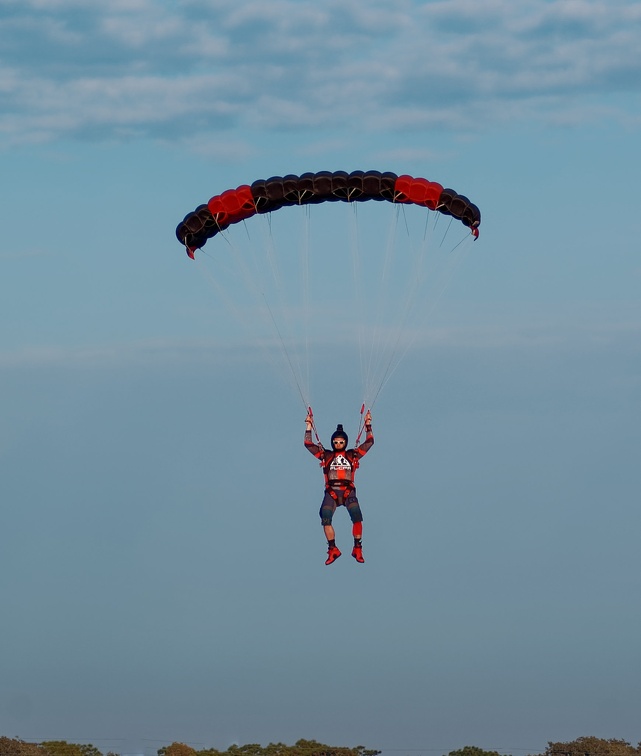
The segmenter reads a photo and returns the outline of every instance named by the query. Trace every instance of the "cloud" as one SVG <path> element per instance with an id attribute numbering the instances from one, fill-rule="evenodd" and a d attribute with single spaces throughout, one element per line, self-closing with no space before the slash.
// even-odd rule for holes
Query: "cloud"
<path id="1" fill-rule="evenodd" d="M 0 370 L 4 371 L 22 368 L 40 368 L 105 369 L 126 367 L 208 366 L 264 364 L 267 358 L 278 362 L 283 358 L 281 344 L 275 333 L 262 337 L 239 337 L 235 340 L 195 339 L 190 341 L 161 339 L 98 346 L 68 347 L 54 345 L 27 347 L 0 352 Z M 540 321 L 535 323 L 494 324 L 490 323 L 458 327 L 433 326 L 414 332 L 409 326 L 403 330 L 394 363 L 411 353 L 432 349 L 491 351 L 520 349 L 548 351 L 561 354 L 573 349 L 586 352 L 616 351 L 629 354 L 637 365 L 640 357 L 640 330 L 637 319 L 618 323 Z M 305 343 L 304 336 L 287 342 L 291 354 L 297 358 L 310 346 L 312 358 L 322 358 L 326 353 L 333 354 L 338 349 L 352 355 L 358 344 L 357 333 L 338 340 L 325 334 Z M 383 350 L 390 348 L 384 344 L 388 334 L 380 327 L 375 333 Z M 392 334 L 395 338 L 399 335 L 395 329 Z"/>
<path id="2" fill-rule="evenodd" d="M 206 342 L 194 341 L 189 343 L 155 340 L 130 344 L 115 344 L 103 346 L 68 347 L 58 346 L 25 347 L 17 350 L 0 353 L 0 370 L 10 370 L 24 368 L 59 368 L 100 370 L 127 367 L 152 367 L 189 364 L 194 365 L 208 365 L 255 362 L 255 347 L 242 343 L 237 346 L 210 341 Z"/>
<path id="3" fill-rule="evenodd" d="M 0 27 L 0 134 L 5 145 L 79 137 L 92 139 L 137 137 L 199 140 L 199 135 L 227 129 L 296 130 L 349 124 L 352 129 L 410 131 L 431 127 L 470 132 L 493 124 L 524 119 L 551 122 L 577 122 L 587 110 L 637 124 L 641 86 L 641 8 L 631 0 L 522 0 L 490 0 L 481 4 L 472 0 L 422 3 L 405 0 L 340 1 L 277 0 L 273 3 L 189 0 L 180 3 L 112 0 L 93 5 L 74 0 L 0 0 L 4 20 Z M 623 103 L 607 105 L 612 94 L 625 96 Z"/>

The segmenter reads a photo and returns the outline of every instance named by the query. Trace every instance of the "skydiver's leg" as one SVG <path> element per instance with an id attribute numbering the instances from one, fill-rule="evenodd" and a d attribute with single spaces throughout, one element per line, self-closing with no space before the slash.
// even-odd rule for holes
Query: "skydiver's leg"
<path id="1" fill-rule="evenodd" d="M 363 517 L 355 491 L 351 491 L 346 499 L 345 504 L 351 519 L 353 525 L 352 530 L 354 535 L 358 534 L 362 535 L 362 527 Z"/>
<path id="2" fill-rule="evenodd" d="M 335 543 L 335 531 L 332 525 L 326 525 L 322 527 L 329 545 Z"/>
<path id="3" fill-rule="evenodd" d="M 335 533 L 332 524 L 332 520 L 338 502 L 326 491 L 320 510 L 321 521 L 328 544 L 328 556 L 325 564 L 328 565 L 341 556 L 340 550 L 336 547 L 335 540 Z"/>
<path id="4" fill-rule="evenodd" d="M 364 562 L 362 554 L 362 524 L 363 518 L 358 500 L 354 490 L 348 496 L 345 504 L 352 522 L 352 532 L 354 540 L 354 547 L 351 555 L 360 563 Z"/>
<path id="5" fill-rule="evenodd" d="M 335 533 L 332 523 L 337 504 L 336 500 L 328 493 L 326 492 L 322 502 L 319 514 L 320 516 L 326 539 L 330 545 L 334 545 Z"/>

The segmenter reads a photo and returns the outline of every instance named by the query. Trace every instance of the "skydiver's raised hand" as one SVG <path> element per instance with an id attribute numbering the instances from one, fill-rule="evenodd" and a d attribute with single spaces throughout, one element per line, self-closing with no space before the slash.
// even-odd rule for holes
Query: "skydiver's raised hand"
<path id="1" fill-rule="evenodd" d="M 313 419 L 311 414 L 308 414 L 305 421 L 306 425 L 306 430 L 312 430 L 313 424 Z"/>
<path id="2" fill-rule="evenodd" d="M 365 425 L 371 425 L 372 421 L 372 418 L 370 410 L 368 410 L 365 416 L 364 421 Z"/>

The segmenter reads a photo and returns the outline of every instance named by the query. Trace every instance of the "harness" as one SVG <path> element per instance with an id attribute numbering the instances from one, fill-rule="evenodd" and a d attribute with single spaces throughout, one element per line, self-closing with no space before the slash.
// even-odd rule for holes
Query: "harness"
<path id="1" fill-rule="evenodd" d="M 340 492 L 345 500 L 347 494 L 355 490 L 354 480 L 356 471 L 360 465 L 358 454 L 354 450 L 354 456 L 350 461 L 352 472 L 352 479 L 343 481 L 339 480 L 330 481 L 329 476 L 330 467 L 331 463 L 339 453 L 346 457 L 345 452 L 333 452 L 329 460 L 321 459 L 320 463 L 325 479 L 325 492 L 329 494 L 334 500 L 338 501 L 338 492 Z"/>

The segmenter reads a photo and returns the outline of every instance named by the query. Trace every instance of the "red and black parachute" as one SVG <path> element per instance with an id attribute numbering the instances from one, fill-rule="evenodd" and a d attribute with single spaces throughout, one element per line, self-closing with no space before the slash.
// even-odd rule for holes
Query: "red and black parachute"
<path id="1" fill-rule="evenodd" d="M 185 247 L 190 257 L 212 237 L 232 224 L 242 221 L 256 214 L 268 213 L 286 206 L 320 203 L 330 201 L 389 201 L 395 203 L 410 203 L 426 207 L 457 219 L 470 228 L 474 238 L 479 237 L 480 211 L 468 198 L 427 179 L 387 172 L 369 171 L 337 172 L 322 171 L 297 175 L 276 176 L 225 191 L 189 213 L 177 227 L 176 236 Z"/>

